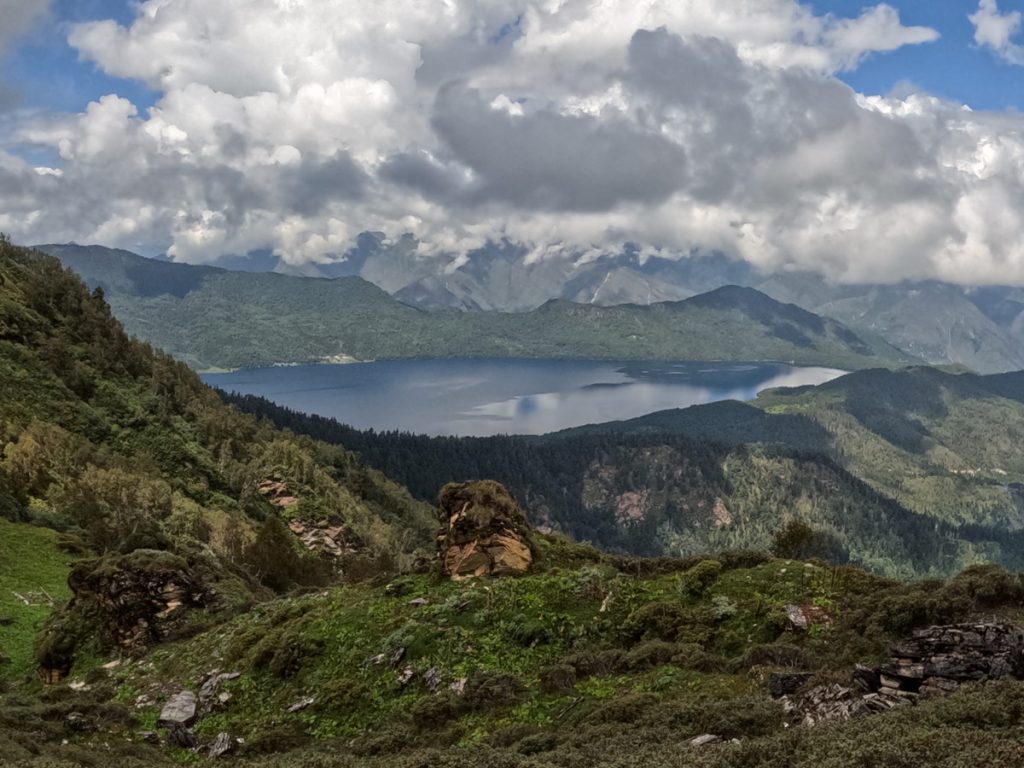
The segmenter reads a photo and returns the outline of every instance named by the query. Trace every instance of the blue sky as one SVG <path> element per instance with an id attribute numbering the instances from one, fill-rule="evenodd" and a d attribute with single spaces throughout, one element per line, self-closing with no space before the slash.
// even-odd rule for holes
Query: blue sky
<path id="1" fill-rule="evenodd" d="M 967 104 L 976 109 L 1024 109 L 1024 68 L 1003 63 L 990 51 L 976 47 L 973 38 L 973 27 L 967 17 L 977 9 L 977 0 L 896 0 L 888 3 L 899 9 L 903 24 L 928 26 L 939 31 L 942 39 L 930 44 L 905 47 L 892 53 L 873 56 L 856 70 L 841 77 L 858 91 L 869 94 L 884 94 L 903 81 L 941 97 Z M 817 0 L 811 5 L 819 12 L 829 11 L 842 16 L 855 16 L 866 3 L 862 0 L 841 0 L 830 2 Z M 999 0 L 1000 12 L 1024 11 L 1024 0 Z"/>
<path id="2" fill-rule="evenodd" d="M 149 91 L 140 83 L 108 77 L 87 62 L 79 62 L 77 53 L 66 42 L 68 24 L 99 19 L 114 19 L 126 25 L 134 16 L 130 0 L 54 0 L 50 18 L 42 20 L 14 49 L 3 64 L 3 81 L 18 89 L 21 106 L 74 112 L 81 111 L 89 102 L 109 93 L 116 93 L 131 100 L 142 110 L 152 105 L 158 95 Z"/>
<path id="3" fill-rule="evenodd" d="M 455 15 L 439 15 L 429 0 L 382 3 L 341 0 L 161 0 L 160 12 L 126 39 L 95 26 L 76 37 L 91 57 L 124 74 L 161 82 L 168 91 L 158 114 L 149 109 L 164 94 L 102 74 L 65 42 L 75 23 L 100 19 L 129 24 L 136 18 L 135 0 L 0 0 L 0 112 L 0 228 L 22 242 L 92 242 L 205 263 L 231 254 L 271 253 L 298 269 L 345 254 L 361 231 L 378 231 L 397 242 L 408 235 L 446 258 L 465 258 L 487 242 L 510 240 L 538 259 L 620 251 L 629 242 L 658 253 L 720 252 L 767 269 L 810 269 L 841 281 L 923 279 L 1024 284 L 1024 34 L 1018 34 L 1024 0 L 945 0 L 891 0 L 896 9 L 866 0 L 803 0 L 820 20 L 809 22 L 793 0 L 656 0 L 580 0 L 552 4 L 515 28 L 527 0 L 451 0 Z M 852 93 L 905 95 L 915 89 L 941 97 L 863 106 Z M 27 33 L 20 30 L 48 3 L 51 10 Z M 861 57 L 858 68 L 838 75 L 850 88 L 828 75 Z M 812 66 L 822 77 L 806 77 L 787 68 Z M 975 45 L 974 14 L 985 48 Z"/>
<path id="4" fill-rule="evenodd" d="M 853 72 L 843 74 L 841 78 L 861 93 L 884 94 L 904 82 L 948 99 L 965 103 L 976 109 L 1024 109 L 1024 69 L 1000 61 L 989 51 L 978 48 L 973 41 L 973 29 L 966 16 L 977 8 L 976 0 L 893 0 L 889 3 L 899 9 L 904 24 L 930 26 L 943 35 L 936 43 L 905 47 L 893 53 L 872 56 Z M 80 112 L 88 102 L 112 91 L 132 100 L 143 111 L 159 97 L 137 82 L 113 79 L 97 71 L 91 63 L 78 61 L 77 55 L 66 43 L 66 25 L 79 21 L 110 18 L 126 24 L 133 16 L 131 0 L 54 0 L 52 18 L 41 25 L 15 48 L 3 65 L 3 80 L 19 89 L 23 106 Z M 810 5 L 819 13 L 831 12 L 840 16 L 857 16 L 866 4 L 865 0 L 815 0 Z M 1000 0 L 1000 11 L 1024 10 L 1024 0 Z"/>

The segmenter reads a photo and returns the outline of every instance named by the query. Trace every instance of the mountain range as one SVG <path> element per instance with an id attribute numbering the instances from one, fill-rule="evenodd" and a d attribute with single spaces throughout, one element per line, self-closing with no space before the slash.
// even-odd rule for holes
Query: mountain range
<path id="1" fill-rule="evenodd" d="M 389 244 L 380 234 L 364 233 L 344 261 L 296 268 L 265 253 L 261 257 L 222 259 L 218 262 L 231 270 L 278 271 L 309 277 L 331 278 L 360 276 L 410 306 L 434 312 L 439 310 L 528 312 L 553 299 L 594 306 L 643 305 L 678 301 L 728 285 L 752 287 L 784 303 L 793 303 L 813 313 L 838 320 L 862 336 L 879 336 L 914 358 L 933 364 L 958 364 L 984 374 L 1024 369 L 1024 289 L 1011 287 L 967 287 L 931 281 L 879 285 L 830 283 L 817 274 L 797 272 L 768 273 L 719 255 L 693 255 L 677 260 L 658 257 L 641 258 L 635 253 L 599 256 L 593 259 L 551 258 L 529 261 L 524 249 L 504 242 L 475 250 L 453 270 L 451 258 L 420 254 L 416 241 L 408 237 Z M 39 247 L 66 260 L 90 279 L 117 280 L 100 265 L 88 266 L 85 253 L 102 262 L 105 248 L 53 245 Z M 122 282 L 121 289 L 131 295 L 136 289 Z M 121 251 L 122 261 L 132 255 Z"/>
<path id="2" fill-rule="evenodd" d="M 768 360 L 851 369 L 912 363 L 915 359 L 871 334 L 856 334 L 838 322 L 774 300 L 753 289 L 730 285 L 683 300 L 646 305 L 601 306 L 552 300 L 529 312 L 466 312 L 449 309 L 430 311 L 409 307 L 361 277 L 314 278 L 175 264 L 96 247 L 44 246 L 94 288 L 100 290 L 128 331 L 199 368 L 223 368 L 332 360 L 425 357 L 499 357 L 663 360 Z"/>

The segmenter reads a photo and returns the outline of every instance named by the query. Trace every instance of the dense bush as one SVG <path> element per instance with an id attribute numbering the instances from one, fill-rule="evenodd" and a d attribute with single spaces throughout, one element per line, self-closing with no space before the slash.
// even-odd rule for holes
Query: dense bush
<path id="1" fill-rule="evenodd" d="M 723 568 L 721 561 L 708 559 L 702 561 L 682 574 L 679 581 L 679 591 L 683 596 L 692 597 L 701 597 L 717 580 Z"/>

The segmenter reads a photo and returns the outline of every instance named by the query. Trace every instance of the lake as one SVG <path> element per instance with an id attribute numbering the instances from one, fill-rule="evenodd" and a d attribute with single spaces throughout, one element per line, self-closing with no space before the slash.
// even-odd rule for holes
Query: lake
<path id="1" fill-rule="evenodd" d="M 845 373 L 836 369 L 769 364 L 497 359 L 431 359 L 386 361 L 340 365 L 313 365 L 270 367 L 202 375 L 205 382 L 225 390 L 262 396 L 292 409 L 322 415 L 362 429 L 400 430 L 433 435 L 485 436 L 499 434 L 540 434 L 585 424 L 632 418 L 656 411 L 728 399 L 749 400 L 765 388 L 821 384 Z"/>

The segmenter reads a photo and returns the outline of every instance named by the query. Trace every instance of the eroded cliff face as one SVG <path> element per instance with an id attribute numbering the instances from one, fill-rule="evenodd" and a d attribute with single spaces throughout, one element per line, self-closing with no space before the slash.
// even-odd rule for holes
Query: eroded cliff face
<path id="1" fill-rule="evenodd" d="M 481 576 L 505 576 L 525 574 L 534 560 L 529 540 L 530 530 L 524 514 L 509 492 L 501 485 L 493 481 L 464 482 L 445 485 L 439 495 L 438 517 L 442 527 L 437 538 L 439 554 L 443 571 L 453 580 L 459 581 Z"/>

